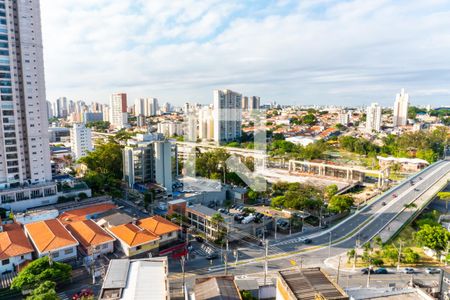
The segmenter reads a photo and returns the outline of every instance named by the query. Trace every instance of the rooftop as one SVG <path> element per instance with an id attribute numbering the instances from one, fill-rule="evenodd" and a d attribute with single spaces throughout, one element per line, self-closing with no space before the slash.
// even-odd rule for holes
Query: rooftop
<path id="1" fill-rule="evenodd" d="M 71 246 L 75 246 L 79 244 L 73 236 L 69 232 L 61 223 L 58 219 L 53 219 L 49 220 L 41 221 L 24 225 L 27 232 L 28 232 L 33 243 L 40 253 L 41 253 Z"/>
<path id="2" fill-rule="evenodd" d="M 205 300 L 209 299 L 222 300 L 241 300 L 242 298 L 235 282 L 233 276 L 214 276 L 216 277 L 197 278 L 195 282 L 194 291 L 196 300 Z"/>
<path id="3" fill-rule="evenodd" d="M 167 266 L 167 258 L 162 257 L 153 258 L 133 260 L 123 259 L 111 259 L 103 284 L 99 299 L 131 299 L 135 300 L 154 299 L 167 299 L 169 295 L 169 289 L 167 275 L 168 271 Z"/>
<path id="4" fill-rule="evenodd" d="M 185 209 L 188 211 L 195 212 L 206 217 L 210 217 L 217 213 L 218 211 L 215 210 L 206 206 L 200 204 L 196 204 L 194 205 Z"/>
<path id="5" fill-rule="evenodd" d="M 180 227 L 171 222 L 164 218 L 158 215 L 155 215 L 155 216 L 139 220 L 137 223 L 138 226 L 151 232 L 159 236 L 165 234 L 176 231 L 180 230 Z"/>
<path id="6" fill-rule="evenodd" d="M 333 284 L 325 274 L 318 268 L 301 269 L 300 271 L 297 269 L 292 269 L 278 272 L 277 290 L 279 290 L 281 284 L 288 294 L 291 299 L 314 300 L 319 296 L 323 297 L 323 299 L 343 300 L 349 298 L 340 287 Z"/>
<path id="7" fill-rule="evenodd" d="M 58 218 L 63 224 L 67 224 L 71 222 L 79 221 L 89 219 L 90 216 L 97 214 L 117 208 L 117 206 L 111 203 L 104 203 L 100 204 L 92 205 L 90 206 L 66 211 L 59 216 Z"/>
<path id="8" fill-rule="evenodd" d="M 11 224 L 7 224 L 1 226 L 3 230 L 0 234 L 0 260 L 8 259 L 8 258 L 22 255 L 34 252 L 34 250 L 30 242 L 26 236 L 20 224 L 15 223 Z"/>
<path id="9" fill-rule="evenodd" d="M 104 212 L 118 207 L 114 204 L 110 203 L 100 203 L 102 204 L 97 204 L 81 208 L 74 209 L 63 212 L 58 218 L 63 224 L 67 224 L 71 222 L 79 221 L 89 219 L 90 216 Z"/>
<path id="10" fill-rule="evenodd" d="M 133 222 L 134 218 L 130 216 L 124 212 L 118 209 L 115 209 L 101 213 L 97 216 L 97 224 L 103 227 L 106 226 L 111 227 Z"/>
<path id="11" fill-rule="evenodd" d="M 99 226 L 92 220 L 83 220 L 81 221 L 73 222 L 67 225 L 66 227 L 81 244 L 86 248 L 103 244 L 116 240 L 114 238 Z"/>
<path id="12" fill-rule="evenodd" d="M 148 243 L 154 241 L 161 239 L 156 235 L 152 233 L 145 229 L 143 229 L 132 223 L 125 224 L 109 228 L 110 232 L 129 246 L 132 247 Z"/>

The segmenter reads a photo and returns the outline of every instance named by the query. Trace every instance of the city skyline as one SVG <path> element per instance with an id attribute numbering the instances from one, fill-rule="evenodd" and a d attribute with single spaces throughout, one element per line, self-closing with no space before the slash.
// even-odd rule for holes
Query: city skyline
<path id="1" fill-rule="evenodd" d="M 447 87 L 449 72 L 441 63 L 449 54 L 445 28 L 449 28 L 448 7 L 436 1 L 431 4 L 425 1 L 389 3 L 361 1 L 335 2 L 303 1 L 299 4 L 292 1 L 274 3 L 267 1 L 245 4 L 231 2 L 218 4 L 213 1 L 198 3 L 152 3 L 129 1 L 114 2 L 90 1 L 55 3 L 43 0 L 42 6 L 45 61 L 49 101 L 65 95 L 69 98 L 106 103 L 112 92 L 127 92 L 130 100 L 141 97 L 154 97 L 179 106 L 189 100 L 201 103 L 211 103 L 211 90 L 227 88 L 248 95 L 260 95 L 262 103 L 273 102 L 298 105 L 344 103 L 348 105 L 379 103 L 383 106 L 391 105 L 401 87 L 409 91 L 413 105 L 443 105 L 447 103 L 450 91 Z"/>

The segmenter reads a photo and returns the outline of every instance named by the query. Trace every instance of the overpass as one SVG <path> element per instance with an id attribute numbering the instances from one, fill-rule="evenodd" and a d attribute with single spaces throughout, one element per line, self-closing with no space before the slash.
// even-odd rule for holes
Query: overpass
<path id="1" fill-rule="evenodd" d="M 289 160 L 288 165 L 289 172 L 296 172 L 305 173 L 309 175 L 330 176 L 330 177 L 343 178 L 350 182 L 363 182 L 366 174 L 375 174 L 378 178 L 378 187 L 384 187 L 386 180 L 389 175 L 389 170 L 388 168 L 381 170 L 369 170 L 361 168 L 344 166 L 326 163 L 313 162 L 305 161 Z"/>

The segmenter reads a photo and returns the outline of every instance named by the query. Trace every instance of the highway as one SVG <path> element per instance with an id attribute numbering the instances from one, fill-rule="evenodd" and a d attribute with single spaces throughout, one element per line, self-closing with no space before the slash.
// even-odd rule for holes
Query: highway
<path id="1" fill-rule="evenodd" d="M 330 229 L 306 236 L 312 239 L 312 243 L 308 245 L 299 242 L 298 238 L 292 239 L 287 239 L 275 242 L 269 248 L 269 269 L 283 269 L 291 266 L 290 259 L 298 261 L 301 259 L 304 267 L 315 266 L 323 266 L 325 258 L 346 252 L 357 244 L 361 245 L 374 237 L 405 205 L 411 203 L 427 189 L 450 171 L 450 161 L 439 161 L 401 183 L 397 186 L 386 192 L 374 200 L 358 212 Z M 240 264 L 235 267 L 231 264 L 228 269 L 235 275 L 257 273 L 262 271 L 264 253 L 263 248 L 254 247 L 250 257 L 244 251 L 239 258 Z M 223 264 L 218 260 L 210 267 L 204 258 L 186 264 L 187 273 L 197 274 L 216 273 L 223 272 Z M 179 271 L 177 267 L 173 265 L 170 272 Z M 234 262 L 234 258 L 230 254 L 230 261 Z M 331 248 L 328 245 L 331 237 Z M 409 182 L 413 180 L 414 186 Z"/>

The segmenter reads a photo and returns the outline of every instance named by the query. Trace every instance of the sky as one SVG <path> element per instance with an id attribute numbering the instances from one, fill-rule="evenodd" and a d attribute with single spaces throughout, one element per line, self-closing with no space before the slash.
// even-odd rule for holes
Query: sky
<path id="1" fill-rule="evenodd" d="M 350 106 L 366 105 L 376 101 L 385 106 L 393 105 L 395 94 L 405 87 L 413 105 L 450 105 L 450 6 L 447 0 L 311 0 L 295 1 L 247 0 L 63 0 L 41 0 L 41 6 L 47 98 L 53 101 L 62 95 L 74 100 L 107 102 L 112 92 L 127 92 L 129 105 L 138 97 L 157 97 L 160 103 L 169 102 L 179 106 L 186 102 L 211 103 L 214 89 L 231 89 L 246 95 L 260 95 L 262 103 L 276 102 L 282 104 L 310 105 L 314 104 Z"/>

